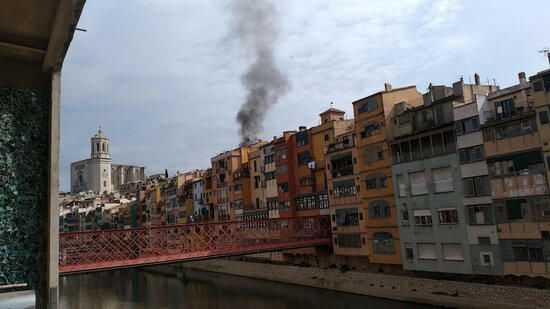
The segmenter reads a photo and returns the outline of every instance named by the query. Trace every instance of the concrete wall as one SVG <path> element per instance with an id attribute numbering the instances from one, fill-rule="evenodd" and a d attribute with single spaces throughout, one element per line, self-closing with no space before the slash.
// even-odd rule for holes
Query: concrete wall
<path id="1" fill-rule="evenodd" d="M 392 172 L 395 180 L 397 175 L 403 175 L 407 188 L 410 188 L 409 172 L 425 171 L 428 184 L 429 194 L 424 195 L 412 196 L 408 189 L 407 196 L 401 198 L 396 194 L 396 205 L 399 212 L 406 209 L 409 215 L 409 222 L 399 219 L 399 230 L 403 259 L 403 268 L 407 270 L 432 271 L 451 273 L 472 273 L 472 267 L 470 257 L 470 248 L 467 240 L 466 223 L 466 215 L 462 203 L 463 189 L 458 154 L 452 154 L 428 159 L 393 165 Z M 440 168 L 450 166 L 452 170 L 452 178 L 454 191 L 446 193 L 435 193 L 433 184 L 432 169 Z M 443 259 L 442 246 L 444 244 L 461 244 L 464 261 L 449 261 Z M 457 208 L 459 224 L 439 224 L 437 208 L 453 208 Z M 418 243 L 435 243 L 437 259 L 431 260 L 424 260 L 419 258 Z M 432 216 L 432 226 L 416 226 L 414 220 L 414 210 L 421 210 L 430 208 Z M 414 256 L 413 260 L 405 260 L 405 243 L 411 243 L 413 248 Z"/>

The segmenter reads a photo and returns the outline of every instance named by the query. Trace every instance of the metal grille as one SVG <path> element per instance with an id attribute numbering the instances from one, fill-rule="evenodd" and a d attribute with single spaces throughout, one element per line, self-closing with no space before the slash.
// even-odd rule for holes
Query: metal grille
<path id="1" fill-rule="evenodd" d="M 59 272 L 63 274 L 76 272 L 175 262 L 189 260 L 272 251 L 310 246 L 331 244 L 330 216 L 312 216 L 306 217 L 284 218 L 196 224 L 174 225 L 158 227 L 114 230 L 60 233 L 60 251 Z"/>

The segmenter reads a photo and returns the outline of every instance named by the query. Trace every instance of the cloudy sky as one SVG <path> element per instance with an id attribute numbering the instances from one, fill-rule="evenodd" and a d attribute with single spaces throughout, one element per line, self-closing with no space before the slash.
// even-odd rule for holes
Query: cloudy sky
<path id="1" fill-rule="evenodd" d="M 120 0 L 116 1 L 88 1 L 78 25 L 88 31 L 76 33 L 65 61 L 62 84 L 61 190 L 69 190 L 69 163 L 90 157 L 89 139 L 100 125 L 110 139 L 113 162 L 146 166 L 146 174 L 161 172 L 167 167 L 170 173 L 208 167 L 210 157 L 239 144 L 238 126 L 234 118 L 245 96 L 239 77 L 246 68 L 249 60 L 228 27 L 230 18 L 228 0 Z M 428 84 L 450 84 L 461 76 L 467 81 L 478 71 L 483 81 L 495 79 L 500 87 L 516 83 L 518 72 L 525 71 L 528 76 L 548 67 L 548 61 L 536 51 L 550 45 L 550 3 L 546 0 L 521 1 L 379 0 L 313 0 L 287 1 L 277 0 L 281 29 L 276 54 L 280 66 L 292 82 L 292 90 L 271 109 L 264 123 L 264 139 L 269 139 L 285 130 L 318 124 L 318 113 L 330 107 L 330 103 L 352 115 L 352 101 L 383 89 L 384 81 L 395 86 L 415 85 L 423 93 Z"/>

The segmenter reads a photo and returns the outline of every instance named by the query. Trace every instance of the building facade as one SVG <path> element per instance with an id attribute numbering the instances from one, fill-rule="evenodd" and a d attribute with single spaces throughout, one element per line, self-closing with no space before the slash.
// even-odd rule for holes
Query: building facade
<path id="1" fill-rule="evenodd" d="M 361 246 L 366 246 L 370 263 L 381 265 L 394 265 L 402 263 L 397 220 L 397 211 L 393 191 L 393 187 L 389 144 L 388 139 L 391 135 L 391 129 L 390 122 L 394 112 L 394 106 L 398 103 L 406 101 L 411 107 L 421 104 L 421 95 L 414 86 L 395 89 L 389 84 L 385 84 L 385 90 L 353 102 L 355 121 L 355 128 L 362 206 L 367 234 L 366 242 Z"/>
<path id="2" fill-rule="evenodd" d="M 99 193 L 117 191 L 120 185 L 132 182 L 145 181 L 145 168 L 137 166 L 116 164 L 112 164 L 111 161 L 109 145 L 110 141 L 100 128 L 97 133 L 91 138 L 91 158 L 71 163 L 70 171 L 71 194 L 75 194 L 84 191 L 93 191 Z"/>
<path id="3" fill-rule="evenodd" d="M 482 127 L 483 131 L 485 154 L 489 172 L 489 179 L 498 233 L 504 275 L 528 276 L 533 277 L 539 276 L 549 278 L 550 274 L 547 261 L 550 260 L 550 245 L 545 239 L 550 228 L 549 194 L 548 181 L 534 105 L 531 86 L 525 77 L 525 73 L 519 73 L 519 84 L 489 94 L 488 99 L 489 109 L 486 114 L 487 120 Z"/>

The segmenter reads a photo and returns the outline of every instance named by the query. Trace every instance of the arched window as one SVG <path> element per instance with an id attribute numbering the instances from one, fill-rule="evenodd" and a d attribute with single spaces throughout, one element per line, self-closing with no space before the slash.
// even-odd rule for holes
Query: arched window
<path id="1" fill-rule="evenodd" d="M 96 148 L 97 150 L 95 151 L 99 152 L 100 150 L 99 142 L 97 143 L 96 144 Z"/>
<path id="2" fill-rule="evenodd" d="M 390 212 L 390 207 L 388 202 L 384 200 L 380 199 L 379 200 L 375 200 L 369 203 L 368 209 L 369 217 L 374 219 L 377 218 L 386 218 L 390 217 L 391 213 Z"/>
<path id="3" fill-rule="evenodd" d="M 373 248 L 375 253 L 391 254 L 395 253 L 395 249 L 393 236 L 389 233 L 385 232 L 378 232 L 373 234 Z"/>
<path id="4" fill-rule="evenodd" d="M 359 113 L 370 112 L 375 110 L 378 108 L 378 104 L 376 100 L 377 99 L 372 99 L 364 103 L 359 107 L 358 111 Z"/>
<path id="5" fill-rule="evenodd" d="M 367 124 L 366 124 L 361 131 L 361 138 L 365 138 L 373 135 L 377 133 L 376 132 L 380 130 L 381 126 L 379 122 L 372 122 Z"/>
<path id="6" fill-rule="evenodd" d="M 106 151 L 105 144 L 106 143 L 102 143 L 102 151 L 105 152 Z"/>
<path id="7" fill-rule="evenodd" d="M 378 145 L 371 145 L 367 147 L 366 148 L 363 153 L 363 158 L 364 164 L 369 164 L 380 161 L 384 159 L 384 152 L 382 147 Z"/>

